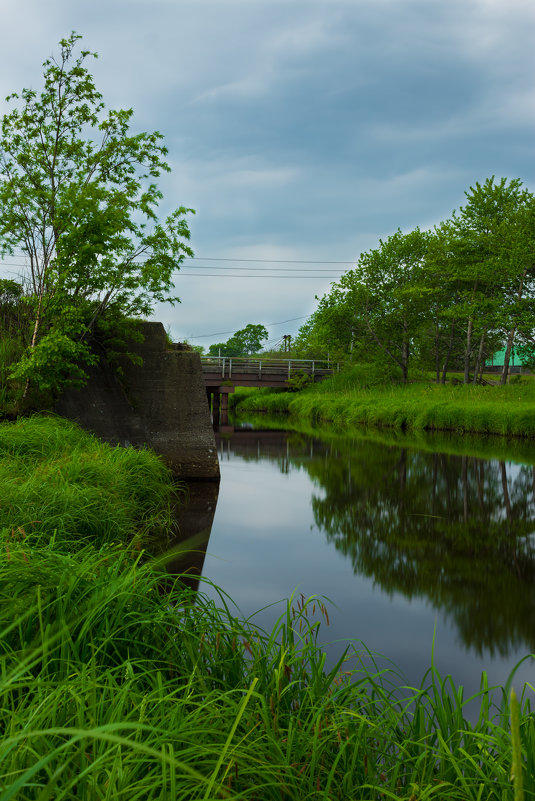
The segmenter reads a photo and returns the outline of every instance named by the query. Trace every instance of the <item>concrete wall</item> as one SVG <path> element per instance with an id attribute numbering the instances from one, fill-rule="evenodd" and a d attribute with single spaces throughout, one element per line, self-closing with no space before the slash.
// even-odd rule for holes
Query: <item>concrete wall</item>
<path id="1" fill-rule="evenodd" d="M 192 351 L 167 350 L 165 331 L 162 323 L 145 323 L 139 323 L 145 338 L 142 344 L 133 344 L 131 350 L 139 354 L 143 360 L 143 366 L 135 366 L 128 360 L 123 361 L 124 379 L 120 383 L 113 371 L 105 363 L 91 370 L 88 385 L 81 390 L 67 390 L 56 405 L 56 413 L 74 420 L 106 441 L 116 444 L 150 447 L 162 456 L 179 478 L 186 480 L 214 480 L 219 478 L 219 467 L 215 442 L 199 355 Z"/>

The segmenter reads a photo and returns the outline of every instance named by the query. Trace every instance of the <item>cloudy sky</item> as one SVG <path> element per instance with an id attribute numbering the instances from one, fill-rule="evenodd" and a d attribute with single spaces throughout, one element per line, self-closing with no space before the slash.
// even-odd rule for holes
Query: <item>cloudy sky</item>
<path id="1" fill-rule="evenodd" d="M 100 54 L 91 68 L 108 107 L 133 107 L 137 130 L 159 130 L 165 137 L 173 172 L 162 181 L 164 214 L 180 204 L 197 209 L 190 226 L 196 259 L 185 264 L 175 281 L 181 305 L 158 308 L 155 316 L 169 326 L 174 337 L 205 345 L 223 339 L 250 322 L 266 324 L 274 345 L 285 334 L 293 334 L 315 307 L 314 295 L 320 295 L 367 250 L 398 228 L 431 227 L 461 205 L 466 188 L 490 176 L 518 177 L 535 192 L 535 4 L 530 0 L 189 0 L 1 0 L 0 98 L 27 85 L 39 88 L 42 62 L 57 50 L 57 41 L 74 30 L 84 35 L 84 46 Z"/>

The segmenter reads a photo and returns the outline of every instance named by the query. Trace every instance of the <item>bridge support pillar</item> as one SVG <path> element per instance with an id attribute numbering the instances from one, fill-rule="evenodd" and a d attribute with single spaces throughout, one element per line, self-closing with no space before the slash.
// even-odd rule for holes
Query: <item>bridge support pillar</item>
<path id="1" fill-rule="evenodd" d="M 214 425 L 216 425 L 219 423 L 220 413 L 220 407 L 221 395 L 217 390 L 212 393 L 212 417 Z"/>
<path id="2" fill-rule="evenodd" d="M 229 393 L 234 392 L 234 386 L 213 386 L 207 386 L 207 392 L 209 400 L 209 405 L 212 412 L 212 421 L 214 426 L 224 425 L 228 425 L 228 407 L 229 409 L 228 397 Z"/>
<path id="3" fill-rule="evenodd" d="M 220 415 L 221 415 L 220 419 L 220 423 L 224 425 L 228 424 L 228 415 L 229 399 L 228 392 L 226 392 L 221 394 Z"/>

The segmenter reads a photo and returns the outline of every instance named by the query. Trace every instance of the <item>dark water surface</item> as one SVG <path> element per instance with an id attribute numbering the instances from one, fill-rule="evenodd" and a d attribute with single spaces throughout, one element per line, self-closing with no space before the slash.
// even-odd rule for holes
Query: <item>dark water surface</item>
<path id="1" fill-rule="evenodd" d="M 487 670 L 490 683 L 504 683 L 514 665 L 527 654 L 535 653 L 535 448 L 512 444 L 498 460 L 462 454 L 462 439 L 425 439 L 425 451 L 403 441 L 388 445 L 372 438 L 320 438 L 284 431 L 239 430 L 217 435 L 222 479 L 202 574 L 228 592 L 245 616 L 294 593 L 329 597 L 330 625 L 322 627 L 322 641 L 354 638 L 393 661 L 412 685 L 418 684 L 431 662 L 433 642 L 435 665 L 471 692 L 478 690 L 481 671 Z M 535 681 L 535 662 L 529 659 L 520 667 L 514 685 Z M 261 611 L 257 620 L 268 628 L 284 608 L 280 604 Z"/>

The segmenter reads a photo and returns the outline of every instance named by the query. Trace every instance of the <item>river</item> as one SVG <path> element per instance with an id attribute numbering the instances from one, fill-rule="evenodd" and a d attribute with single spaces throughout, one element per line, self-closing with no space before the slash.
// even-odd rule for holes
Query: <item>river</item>
<path id="1" fill-rule="evenodd" d="M 320 641 L 336 643 L 328 648 L 331 661 L 342 649 L 341 641 L 352 640 L 358 650 L 364 647 L 377 654 L 381 667 L 395 666 L 411 686 L 418 686 L 432 660 L 442 675 L 449 674 L 470 693 L 478 691 L 482 670 L 487 672 L 490 684 L 503 684 L 514 666 L 527 654 L 535 653 L 535 446 L 500 441 L 423 436 L 416 442 L 397 434 L 393 440 L 375 435 L 321 437 L 280 430 L 255 430 L 247 423 L 217 435 L 221 472 L 221 483 L 211 530 L 204 519 L 206 554 L 201 574 L 227 592 L 245 617 L 259 610 L 255 620 L 269 628 L 285 607 L 275 602 L 296 594 L 328 597 L 329 625 L 322 623 Z M 535 681 L 535 663 L 530 657 L 518 669 L 513 686 Z M 213 493 L 204 504 L 210 521 L 215 502 Z M 216 592 L 201 582 L 201 589 L 214 597 Z M 491 459 L 487 452 L 501 451 Z"/>

